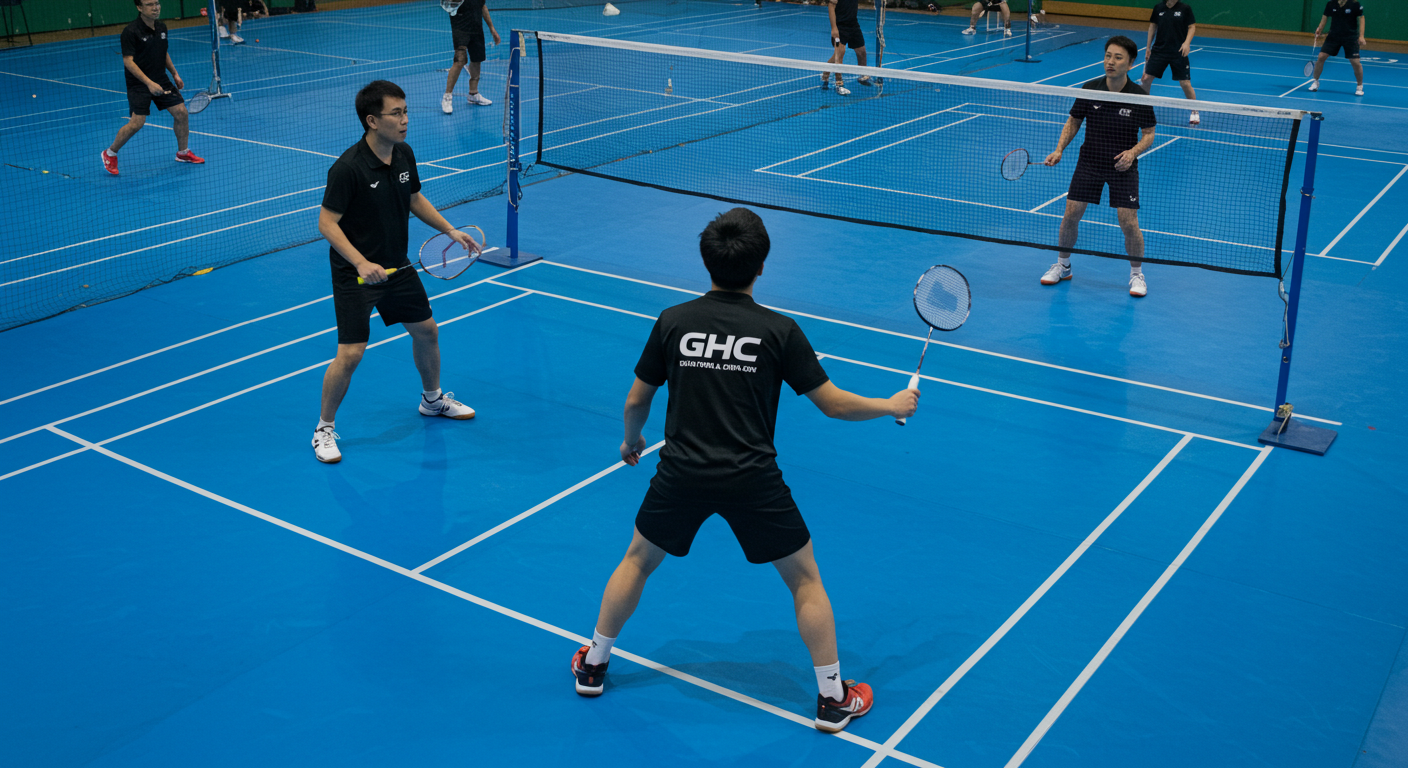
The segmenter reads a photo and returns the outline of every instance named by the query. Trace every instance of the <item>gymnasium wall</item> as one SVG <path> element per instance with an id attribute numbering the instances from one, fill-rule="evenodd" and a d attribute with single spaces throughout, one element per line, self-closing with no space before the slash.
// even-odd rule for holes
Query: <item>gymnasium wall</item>
<path id="1" fill-rule="evenodd" d="M 1199 24 L 1284 32 L 1313 32 L 1323 13 L 1326 0 L 1190 0 L 1184 0 L 1192 6 Z M 1153 0 L 1100 0 L 1094 3 L 1083 0 L 1049 0 L 1043 4 L 1048 13 L 1146 21 L 1154 4 Z M 1408 0 L 1360 0 L 1365 9 L 1367 37 L 1372 40 L 1408 41 Z"/>

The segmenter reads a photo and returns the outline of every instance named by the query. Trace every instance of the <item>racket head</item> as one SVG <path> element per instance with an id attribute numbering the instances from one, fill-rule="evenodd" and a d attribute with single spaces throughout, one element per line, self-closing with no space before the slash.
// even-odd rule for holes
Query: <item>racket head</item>
<path id="1" fill-rule="evenodd" d="M 446 233 L 439 233 L 425 241 L 420 250 L 419 261 L 422 270 L 436 278 L 450 280 L 457 277 L 476 262 L 485 244 L 485 237 L 481 228 L 469 225 L 454 228 L 465 233 L 478 245 L 478 250 L 472 251 L 460 245 Z"/>
<path id="2" fill-rule="evenodd" d="M 1315 65 L 1313 61 L 1309 61 L 1304 64 L 1303 70 L 1303 75 L 1308 78 L 1313 76 L 1314 68 Z"/>
<path id="3" fill-rule="evenodd" d="M 458 9 L 462 4 L 464 0 L 441 0 L 440 4 L 443 10 L 444 10 L 451 15 L 455 15 Z"/>
<path id="4" fill-rule="evenodd" d="M 1003 177 L 1009 180 L 1017 180 L 1024 174 L 1030 164 L 1029 153 L 1024 149 L 1016 149 L 1009 152 L 1003 159 L 1001 165 L 1001 172 Z"/>
<path id="5" fill-rule="evenodd" d="M 971 290 L 968 282 L 961 272 L 948 265 L 937 265 L 926 270 L 917 282 L 914 290 L 913 301 L 917 313 L 924 322 L 936 330 L 952 331 L 962 326 L 968 317 L 971 309 Z"/>
<path id="6" fill-rule="evenodd" d="M 211 101 L 211 97 L 208 91 L 200 91 L 188 100 L 187 105 L 187 111 L 191 114 L 195 114 L 200 112 L 210 105 Z"/>

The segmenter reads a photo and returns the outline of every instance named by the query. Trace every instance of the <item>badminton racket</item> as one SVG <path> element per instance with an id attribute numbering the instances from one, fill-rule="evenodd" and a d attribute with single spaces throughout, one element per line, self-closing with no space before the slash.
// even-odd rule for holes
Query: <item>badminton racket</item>
<path id="1" fill-rule="evenodd" d="M 971 293 L 968 281 L 958 270 L 946 265 L 936 265 L 925 271 L 914 287 L 913 301 L 916 312 L 930 328 L 915 374 L 911 377 L 908 388 L 918 391 L 922 365 L 934 330 L 952 331 L 962 326 L 968 317 L 971 309 Z M 905 425 L 906 419 L 896 419 L 898 425 Z"/>

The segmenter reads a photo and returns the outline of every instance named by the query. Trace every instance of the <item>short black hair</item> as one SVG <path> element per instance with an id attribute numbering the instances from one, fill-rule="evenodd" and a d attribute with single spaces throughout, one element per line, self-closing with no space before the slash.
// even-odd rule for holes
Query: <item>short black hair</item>
<path id="1" fill-rule="evenodd" d="M 1136 62 L 1138 57 L 1138 45 L 1131 39 L 1122 35 L 1112 37 L 1108 40 L 1104 49 L 1106 50 L 1113 45 L 1117 45 L 1123 48 L 1127 53 L 1131 63 Z"/>
<path id="2" fill-rule="evenodd" d="M 405 100 L 405 93 L 398 85 L 386 80 L 374 80 L 358 92 L 355 103 L 359 122 L 365 132 L 371 130 L 365 118 L 369 115 L 379 115 L 384 105 L 384 98 L 389 97 Z"/>
<path id="3" fill-rule="evenodd" d="M 740 290 L 752 284 L 770 251 L 770 239 L 761 218 L 749 209 L 738 207 L 718 215 L 700 234 L 700 253 L 714 284 L 728 290 Z"/>

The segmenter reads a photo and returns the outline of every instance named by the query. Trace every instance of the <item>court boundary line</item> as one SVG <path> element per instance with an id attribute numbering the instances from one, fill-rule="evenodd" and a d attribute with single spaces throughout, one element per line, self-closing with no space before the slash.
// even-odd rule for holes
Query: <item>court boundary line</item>
<path id="1" fill-rule="evenodd" d="M 1351 221 L 1328 245 L 1321 249 L 1318 255 L 1323 257 L 1368 213 L 1397 182 L 1408 170 L 1408 164 L 1404 164 L 1398 173 Z"/>
<path id="2" fill-rule="evenodd" d="M 129 467 L 229 508 L 383 568 L 509 618 L 583 645 L 590 645 L 589 639 L 439 581 L 318 533 L 281 519 L 200 487 L 131 458 L 54 427 L 48 427 L 52 433 Z M 768 703 L 629 652 L 614 648 L 611 653 L 636 664 L 797 724 L 816 729 L 813 721 Z M 882 744 L 843 731 L 831 735 L 870 750 L 878 755 L 897 759 L 920 768 L 942 768 L 936 764 L 887 747 Z"/>
<path id="3" fill-rule="evenodd" d="M 1104 533 L 1134 502 L 1192 440 L 1191 436 L 1185 435 L 1156 465 L 1141 481 L 1096 527 L 991 635 L 952 673 L 940 685 L 884 742 L 884 746 L 892 750 L 927 716 L 943 697 L 1005 637 Z M 878 751 L 861 768 L 874 768 L 882 759 Z"/>
<path id="4" fill-rule="evenodd" d="M 1408 232 L 1408 224 L 1405 224 L 1404 228 L 1400 230 L 1398 234 L 1373 264 L 1371 268 L 1375 269 L 1382 264 L 1386 258 L 1395 248 Z"/>
<path id="5" fill-rule="evenodd" d="M 1007 763 L 1005 768 L 1018 768 L 1025 760 L 1080 691 L 1168 582 L 1173 577 L 1268 457 L 1274 448 L 1265 445 L 1250 465 L 1194 535 L 1121 623 Z"/>

